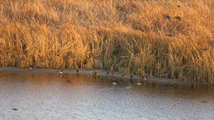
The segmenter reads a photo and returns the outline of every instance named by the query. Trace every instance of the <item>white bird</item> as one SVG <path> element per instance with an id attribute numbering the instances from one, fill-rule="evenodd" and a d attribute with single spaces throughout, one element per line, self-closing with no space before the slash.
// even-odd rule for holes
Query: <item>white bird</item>
<path id="1" fill-rule="evenodd" d="M 141 82 L 137 82 L 137 85 L 141 85 L 142 83 Z"/>
<path id="2" fill-rule="evenodd" d="M 62 74 L 63 72 L 63 70 L 62 70 L 58 73 Z"/>
<path id="3" fill-rule="evenodd" d="M 33 69 L 31 65 L 29 68 L 31 71 Z"/>
<path id="4" fill-rule="evenodd" d="M 116 85 L 118 83 L 116 82 L 112 82 L 113 85 Z"/>

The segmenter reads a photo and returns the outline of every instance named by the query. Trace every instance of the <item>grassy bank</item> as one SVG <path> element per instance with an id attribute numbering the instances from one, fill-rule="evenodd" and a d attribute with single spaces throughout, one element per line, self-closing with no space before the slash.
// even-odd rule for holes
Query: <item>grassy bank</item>
<path id="1" fill-rule="evenodd" d="M 183 80 L 188 80 L 199 81 L 209 83 L 214 83 L 214 55 L 213 51 L 214 41 L 214 2 L 211 0 L 175 0 L 171 2 L 166 2 L 163 0 L 152 0 L 148 1 L 144 0 L 8 0 L 0 0 L 0 66 L 10 66 L 27 67 L 31 66 L 45 68 L 74 68 L 91 69 L 93 68 L 113 70 L 128 73 L 133 73 L 152 76 L 175 78 Z"/>

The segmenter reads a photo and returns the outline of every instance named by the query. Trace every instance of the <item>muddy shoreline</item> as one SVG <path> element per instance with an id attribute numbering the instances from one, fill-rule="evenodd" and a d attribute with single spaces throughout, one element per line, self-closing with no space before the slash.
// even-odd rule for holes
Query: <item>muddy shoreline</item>
<path id="1" fill-rule="evenodd" d="M 18 73 L 17 74 L 21 72 L 26 74 L 31 73 L 44 73 L 44 72 L 56 74 L 60 72 L 62 70 L 60 69 L 53 69 L 37 68 L 33 69 L 27 68 L 7 67 L 0 67 L 0 71 L 2 74 L 3 70 L 5 72 L 9 72 L 14 71 L 14 73 Z M 103 78 L 108 71 L 111 78 L 112 73 L 117 73 L 114 76 L 115 78 L 120 79 L 130 79 L 131 74 L 126 74 L 126 77 L 124 78 L 122 78 L 122 74 L 125 74 L 123 73 L 112 71 L 107 70 L 91 69 L 92 70 L 79 69 L 79 73 L 78 74 L 86 75 L 90 75 L 93 76 L 93 72 L 96 71 L 98 73 L 98 77 L 102 77 Z M 148 77 L 148 80 L 145 81 L 150 82 L 158 83 L 169 84 L 203 84 L 201 83 L 192 82 L 188 81 L 184 81 L 175 79 L 164 78 L 158 77 Z M 63 73 L 68 74 L 76 74 L 76 69 L 63 69 Z M 137 81 L 138 80 L 142 79 L 141 76 L 142 75 L 133 75 L 133 77 L 132 79 Z"/>

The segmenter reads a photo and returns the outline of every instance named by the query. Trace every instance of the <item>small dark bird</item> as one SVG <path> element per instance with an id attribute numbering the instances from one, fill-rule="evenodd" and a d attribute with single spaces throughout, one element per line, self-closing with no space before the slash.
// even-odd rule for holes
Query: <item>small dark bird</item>
<path id="1" fill-rule="evenodd" d="M 79 69 L 76 69 L 76 76 L 80 75 L 79 74 Z"/>
<path id="2" fill-rule="evenodd" d="M 194 88 L 194 85 L 192 84 L 189 85 L 191 86 L 189 87 Z"/>
<path id="3" fill-rule="evenodd" d="M 96 73 L 93 75 L 98 76 L 98 72 L 94 72 Z"/>
<path id="4" fill-rule="evenodd" d="M 148 80 L 148 77 L 146 76 L 142 76 L 140 77 L 144 80 Z"/>
<path id="5" fill-rule="evenodd" d="M 109 76 L 109 72 L 106 72 L 105 77 L 108 78 Z"/>
<path id="6" fill-rule="evenodd" d="M 98 77 L 98 74 L 95 70 L 93 73 L 93 77 L 96 78 Z"/>
<path id="7" fill-rule="evenodd" d="M 15 111 L 19 110 L 17 108 L 13 108 L 14 112 Z"/>
<path id="8" fill-rule="evenodd" d="M 133 75 L 131 74 L 130 78 L 133 79 Z"/>
<path id="9" fill-rule="evenodd" d="M 122 74 L 122 78 L 125 78 L 126 76 L 126 74 Z"/>
<path id="10" fill-rule="evenodd" d="M 144 76 L 141 76 L 142 79 L 144 79 Z"/>
<path id="11" fill-rule="evenodd" d="M 115 77 L 115 74 L 117 73 L 113 72 L 111 76 L 114 77 Z"/>

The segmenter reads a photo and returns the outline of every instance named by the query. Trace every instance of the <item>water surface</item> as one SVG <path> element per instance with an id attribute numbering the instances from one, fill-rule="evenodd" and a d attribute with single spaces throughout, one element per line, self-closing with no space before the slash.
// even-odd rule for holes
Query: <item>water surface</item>
<path id="1" fill-rule="evenodd" d="M 153 81 L 151 77 L 147 82 L 143 82 L 142 85 L 137 85 L 137 80 L 124 79 L 118 78 L 108 78 L 100 77 L 96 79 L 92 77 L 92 71 L 85 71 L 76 76 L 75 70 L 64 70 L 64 74 L 62 75 L 57 72 L 60 70 L 50 69 L 35 69 L 31 70 L 27 69 L 11 68 L 0 68 L 0 119 L 3 120 L 76 120 L 151 120 L 163 119 L 186 120 L 198 119 L 196 120 L 208 120 L 214 119 L 214 87 L 211 85 L 196 84 L 192 87 L 187 83 L 179 82 L 175 82 L 172 86 L 171 82 L 164 81 Z M 112 82 L 117 82 L 117 84 L 113 86 Z"/>

